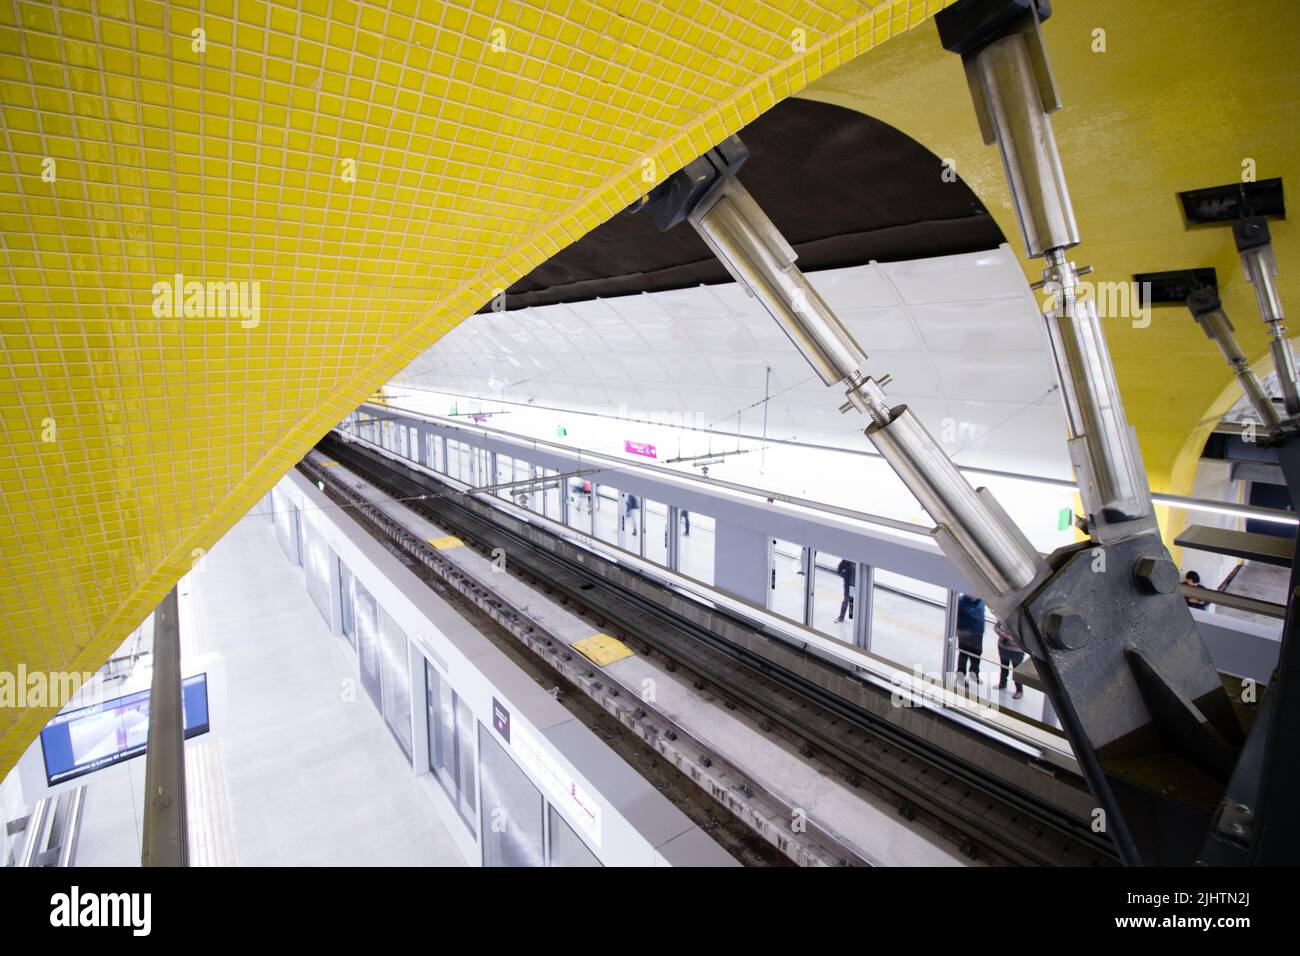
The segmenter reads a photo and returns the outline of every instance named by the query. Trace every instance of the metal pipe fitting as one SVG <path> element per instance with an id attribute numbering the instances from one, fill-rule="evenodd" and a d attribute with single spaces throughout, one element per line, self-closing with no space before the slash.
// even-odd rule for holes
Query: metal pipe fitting
<path id="1" fill-rule="evenodd" d="M 1037 20 L 1025 30 L 1006 35 L 982 48 L 972 57 L 973 80 L 978 83 L 985 115 L 982 123 L 999 149 L 1029 256 L 1038 257 L 1053 249 L 1068 248 L 1079 242 L 1079 235 L 1049 115 L 1057 106 L 1052 78 L 1042 55 Z M 1031 57 L 1031 41 L 1038 48 L 1038 56 Z"/>
<path id="2" fill-rule="evenodd" d="M 757 297 L 827 386 L 834 385 L 859 374 L 868 357 L 794 263 L 796 256 L 774 225 L 740 182 L 728 173 L 688 219 L 741 286 Z"/>
<path id="3" fill-rule="evenodd" d="M 1281 419 L 1276 408 L 1249 364 L 1235 338 L 1233 325 L 1222 310 L 1221 301 L 1216 291 L 1211 288 L 1194 290 L 1187 301 L 1193 316 L 1209 338 L 1215 342 L 1234 373 L 1252 407 L 1266 428 L 1273 428 L 1281 425 Z"/>

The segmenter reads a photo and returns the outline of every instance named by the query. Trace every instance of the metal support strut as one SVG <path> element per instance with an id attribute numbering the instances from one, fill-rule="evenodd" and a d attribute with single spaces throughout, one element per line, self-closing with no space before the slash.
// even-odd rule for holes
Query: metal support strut
<path id="1" fill-rule="evenodd" d="M 1029 256 L 1044 258 L 1043 286 L 1050 298 L 1045 318 L 1066 408 L 1070 448 L 1091 541 L 1049 555 L 1052 577 L 1025 603 L 1026 616 L 1011 625 L 1034 659 L 1123 860 L 1127 862 L 1192 862 L 1243 738 L 1223 685 L 1178 590 L 1178 573 L 1160 537 L 1135 433 L 1127 421 L 1102 325 L 1092 298 L 1079 297 L 1078 271 L 1066 254 L 1080 239 L 1049 114 L 1061 106 L 1041 30 L 1051 11 L 1047 0 L 960 0 L 935 18 L 944 47 L 961 55 L 984 140 L 999 149 Z"/>
<path id="2" fill-rule="evenodd" d="M 1135 436 L 1127 422 L 1100 320 L 1092 303 L 1078 296 L 1078 271 L 1065 254 L 1079 239 L 1048 114 L 1058 105 L 1038 22 L 1047 9 L 1044 0 L 959 0 L 937 20 L 945 46 L 962 54 L 986 140 L 1000 148 L 1029 253 L 1045 258 L 1044 284 L 1057 300 L 1046 317 L 1069 420 L 1070 444 L 1092 541 L 1058 550 L 1045 561 L 985 489 L 973 490 L 907 406 L 890 406 L 883 390 L 890 378 L 866 375 L 866 354 L 795 265 L 796 254 L 735 176 L 749 153 L 733 136 L 658 186 L 640 205 L 663 230 L 690 222 L 741 286 L 758 299 L 826 384 L 845 387 L 843 410 L 858 409 L 872 420 L 866 434 L 937 524 L 937 542 L 1032 655 L 1123 860 L 1130 862 L 1189 862 L 1204 833 L 1241 735 L 1222 685 L 1178 590 L 1178 573 L 1160 539 Z"/>
<path id="3" fill-rule="evenodd" d="M 643 205 L 662 230 L 687 220 L 744 289 L 757 298 L 825 383 L 845 386 L 845 401 L 840 411 L 859 410 L 872 420 L 866 434 L 937 523 L 950 552 L 990 598 L 1013 608 L 1012 596 L 1020 594 L 1046 570 L 1034 547 L 985 493 L 974 491 L 907 406 L 890 406 L 883 390 L 889 378 L 873 379 L 864 373 L 867 355 L 795 264 L 796 254 L 735 175 L 749 153 L 734 136 L 692 163 L 654 191 Z"/>
<path id="4" fill-rule="evenodd" d="M 1193 289 L 1186 299 L 1193 316 L 1205 332 L 1206 336 L 1215 342 L 1227 361 L 1264 428 L 1269 431 L 1279 428 L 1282 422 L 1277 410 L 1260 381 L 1251 368 L 1234 335 L 1234 327 L 1223 311 L 1221 300 L 1215 287 Z"/>
<path id="5" fill-rule="evenodd" d="M 1240 220 L 1233 225 L 1234 238 L 1245 275 L 1255 292 L 1261 315 L 1268 327 L 1271 354 L 1288 417 L 1300 415 L 1300 391 L 1298 387 L 1295 361 L 1283 322 L 1285 318 L 1277 285 L 1278 267 L 1271 243 L 1271 236 L 1266 217 L 1252 216 Z"/>

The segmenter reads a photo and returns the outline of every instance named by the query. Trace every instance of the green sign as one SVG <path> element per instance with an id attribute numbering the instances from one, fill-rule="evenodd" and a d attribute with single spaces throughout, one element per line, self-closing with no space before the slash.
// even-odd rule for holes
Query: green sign
<path id="1" fill-rule="evenodd" d="M 1065 530 L 1073 525 L 1073 513 L 1071 508 L 1066 507 L 1061 509 L 1058 515 L 1058 530 Z"/>

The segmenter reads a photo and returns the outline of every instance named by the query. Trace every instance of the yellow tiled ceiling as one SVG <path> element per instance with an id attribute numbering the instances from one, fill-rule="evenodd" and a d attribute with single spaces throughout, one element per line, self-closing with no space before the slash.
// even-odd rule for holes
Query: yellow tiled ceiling
<path id="1" fill-rule="evenodd" d="M 716 142 L 833 67 L 938 12 L 946 0 L 839 1 L 631 0 L 484 3 L 211 0 L 159 3 L 140 0 L 0 2 L 0 119 L 6 155 L 0 166 L 0 232 L 3 244 L 0 489 L 0 671 L 93 671 L 191 565 L 338 419 L 490 297 Z M 4 707 L 0 712 L 0 775 L 8 769 L 52 711 Z M 225 283 L 245 283 L 245 311 L 226 315 Z M 182 301 L 169 303 L 165 288 L 178 282 Z"/>

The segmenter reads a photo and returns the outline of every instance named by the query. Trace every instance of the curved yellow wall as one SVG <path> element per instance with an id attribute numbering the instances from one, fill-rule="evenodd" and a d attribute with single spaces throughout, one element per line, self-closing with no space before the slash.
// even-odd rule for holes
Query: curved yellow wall
<path id="1" fill-rule="evenodd" d="M 871 4 L 790 0 L 774 5 L 731 0 L 476 2 L 309 0 L 59 0 L 0 4 L 0 121 L 7 154 L 0 164 L 0 323 L 4 360 L 0 365 L 0 671 L 94 671 L 172 585 L 334 423 L 495 293 L 781 98 L 942 7 L 936 0 L 893 0 Z M 215 288 L 175 312 L 162 294 L 177 273 L 189 280 L 250 283 L 247 316 L 220 316 Z M 4 773 L 52 711 L 46 707 L 0 707 L 0 774 Z"/>
<path id="2" fill-rule="evenodd" d="M 1141 3 L 1119 0 L 1053 0 L 1054 13 L 1043 29 L 1064 107 L 1052 116 L 1083 241 L 1072 254 L 1077 263 L 1094 265 L 1094 281 L 1126 280 L 1136 273 L 1209 265 L 1217 268 L 1224 304 L 1248 356 L 1264 355 L 1268 343 L 1252 292 L 1243 277 L 1229 228 L 1185 229 L 1175 192 L 1238 181 L 1246 159 L 1253 160 L 1258 178 L 1283 177 L 1293 206 L 1300 198 L 1300 2 L 1277 0 L 1245 4 L 1205 0 Z M 982 145 L 959 58 L 942 50 L 934 24 L 929 24 L 825 76 L 799 95 L 861 110 L 904 131 L 940 156 L 956 160 L 956 170 L 987 205 L 1015 249 L 1024 250 L 996 148 Z M 1188 493 L 1203 443 L 1226 407 L 1216 401 L 1233 379 L 1219 353 L 1181 306 L 1155 309 L 1149 327 L 1135 329 L 1128 319 L 1106 319 L 1105 326 L 1130 421 L 1136 427 L 1152 485 L 1157 492 Z M 1283 297 L 1300 323 L 1300 234 L 1293 221 L 1272 223 Z M 1041 279 L 1041 263 L 1022 261 L 1029 279 Z M 1093 52 L 1098 30 L 1104 30 L 1105 52 Z"/>

